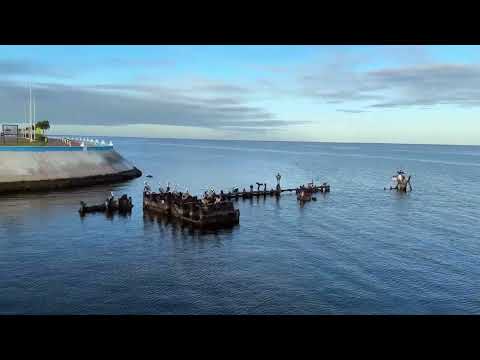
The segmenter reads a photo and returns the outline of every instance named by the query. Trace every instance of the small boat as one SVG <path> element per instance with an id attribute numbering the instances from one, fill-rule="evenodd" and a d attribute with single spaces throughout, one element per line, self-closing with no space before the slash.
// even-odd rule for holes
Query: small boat
<path id="1" fill-rule="evenodd" d="M 132 202 L 132 198 L 127 196 L 127 194 L 122 195 L 122 197 L 118 200 L 116 200 L 113 193 L 108 197 L 103 204 L 98 205 L 88 206 L 85 202 L 81 201 L 81 207 L 78 212 L 82 215 L 85 215 L 86 213 L 105 212 L 112 213 L 118 211 L 122 213 L 131 212 L 133 206 Z"/>
<path id="2" fill-rule="evenodd" d="M 112 192 L 111 195 L 111 196 L 106 199 L 105 204 L 107 211 L 112 212 L 114 212 L 118 210 L 119 206 L 118 204 L 118 200 L 116 200 Z"/>
<path id="3" fill-rule="evenodd" d="M 81 205 L 81 209 L 80 207 L 79 212 L 81 215 L 85 215 L 86 213 L 105 212 L 107 208 L 105 204 L 89 206 L 84 202 L 82 200 L 80 203 Z"/>

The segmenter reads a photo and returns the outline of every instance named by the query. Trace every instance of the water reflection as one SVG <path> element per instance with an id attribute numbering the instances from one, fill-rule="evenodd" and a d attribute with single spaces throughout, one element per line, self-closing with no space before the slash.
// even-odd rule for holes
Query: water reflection
<path id="1" fill-rule="evenodd" d="M 331 194 L 316 194 L 317 200 L 300 210 L 294 194 L 257 201 L 247 199 L 234 202 L 241 211 L 241 224 L 235 228 L 201 232 L 143 212 L 141 196 L 144 178 L 112 186 L 104 185 L 74 190 L 0 197 L 0 313 L 35 314 L 68 313 L 124 313 L 227 314 L 258 313 L 267 314 L 306 313 L 439 313 L 478 312 L 476 297 L 480 269 L 478 260 L 479 242 L 471 240 L 477 234 L 480 203 L 478 184 L 480 167 L 450 165 L 444 161 L 471 163 L 472 159 L 460 154 L 467 148 L 454 147 L 354 145 L 356 150 L 328 149 L 333 145 L 277 143 L 270 146 L 280 149 L 308 150 L 313 154 L 307 158 L 284 152 L 281 158 L 266 152 L 256 151 L 254 157 L 246 157 L 243 151 L 226 151 L 227 161 L 221 161 L 218 151 L 164 146 L 159 152 L 160 140 L 118 139 L 120 152 L 155 179 L 154 185 L 179 179 L 195 193 L 203 193 L 202 189 L 213 182 L 218 188 L 228 188 L 234 178 L 237 184 L 250 184 L 252 176 L 268 179 L 279 171 L 285 177 L 284 188 L 295 186 L 314 176 L 311 169 L 321 169 L 320 179 L 336 186 Z M 411 194 L 384 192 L 385 178 L 397 164 L 374 156 L 397 148 L 429 151 L 425 155 L 413 154 L 431 162 L 405 161 L 398 165 L 417 173 L 418 183 Z M 105 220 L 105 214 L 89 214 L 80 222 L 78 211 L 81 200 L 90 205 L 103 202 L 111 190 L 118 196 L 125 192 L 132 196 L 135 206 L 130 221 L 115 215 L 113 221 Z M 235 142 L 237 148 L 271 147 L 261 143 Z M 345 153 L 351 151 L 351 156 L 319 156 L 334 151 Z M 168 179 L 165 178 L 164 160 L 169 159 Z M 451 155 L 439 155 L 438 149 Z"/>
<path id="2" fill-rule="evenodd" d="M 396 200 L 400 200 L 404 201 L 410 198 L 410 192 L 404 192 L 392 190 L 391 192 L 390 190 L 391 195 L 391 199 L 392 198 Z"/>
<path id="3" fill-rule="evenodd" d="M 132 217 L 132 212 L 125 213 L 121 212 L 111 212 L 107 211 L 105 212 L 100 212 L 81 214 L 78 215 L 82 224 L 88 219 L 93 218 L 99 218 L 99 217 L 109 221 L 110 223 L 114 223 L 114 220 L 118 218 L 119 219 L 131 219 Z"/>
<path id="4" fill-rule="evenodd" d="M 45 215 L 49 215 L 49 212 L 54 212 L 58 210 L 62 207 L 72 207 L 78 210 L 80 207 L 80 202 L 83 201 L 89 205 L 103 203 L 111 192 L 117 193 L 124 189 L 125 184 L 118 184 L 116 185 L 98 185 L 89 187 L 55 191 L 29 193 L 15 194 L 7 195 L 0 197 L 0 217 L 6 214 L 12 215 L 19 217 L 26 215 L 31 215 L 32 212 L 40 216 Z"/>
<path id="5" fill-rule="evenodd" d="M 161 215 L 152 211 L 144 210 L 143 221 L 144 219 L 144 230 L 147 232 L 151 232 L 156 230 L 155 223 L 162 234 L 171 233 L 174 238 L 184 237 L 195 238 L 202 236 L 212 236 L 216 237 L 223 235 L 233 234 L 234 231 L 238 226 L 219 228 L 198 228 L 189 223 L 170 216 Z"/>
<path id="6" fill-rule="evenodd" d="M 87 187 L 68 189 L 16 194 L 1 195 L 0 200 L 0 225 L 11 226 L 13 219 L 15 223 L 22 224 L 28 219 L 35 219 L 35 222 L 46 223 L 51 219 L 65 216 L 73 218 L 79 216 L 82 222 L 88 217 L 101 216 L 111 221 L 117 218 L 131 218 L 131 212 L 125 213 L 91 213 L 80 215 L 79 212 L 82 200 L 89 206 L 103 203 L 112 191 L 117 196 L 124 191 L 131 181 L 123 183 L 94 185 Z"/>

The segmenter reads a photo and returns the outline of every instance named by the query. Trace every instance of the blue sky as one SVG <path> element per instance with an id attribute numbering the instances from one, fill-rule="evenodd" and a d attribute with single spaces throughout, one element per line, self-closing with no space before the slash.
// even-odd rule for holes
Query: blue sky
<path id="1" fill-rule="evenodd" d="M 475 46 L 198 46 L 0 46 L 0 115 L 4 122 L 23 122 L 26 87 L 31 83 L 37 100 L 37 119 L 49 119 L 53 126 L 51 133 L 87 135 L 267 140 L 465 144 L 480 144 L 477 114 L 480 103 L 480 48 Z"/>

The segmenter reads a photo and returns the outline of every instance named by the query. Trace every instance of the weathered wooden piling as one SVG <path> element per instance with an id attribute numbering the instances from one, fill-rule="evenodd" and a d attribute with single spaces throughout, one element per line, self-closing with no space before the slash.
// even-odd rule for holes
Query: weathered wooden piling
<path id="1" fill-rule="evenodd" d="M 284 192 L 295 192 L 298 194 L 304 187 L 302 186 L 295 188 L 282 189 L 280 183 L 282 177 L 279 172 L 275 177 L 277 181 L 277 184 L 274 190 L 273 188 L 267 191 L 266 183 L 256 182 L 257 186 L 257 191 L 253 191 L 253 185 L 250 185 L 250 191 L 247 191 L 244 187 L 242 192 L 240 192 L 236 189 L 227 193 L 221 192 L 227 199 L 233 199 L 237 200 L 241 198 L 244 199 L 250 199 L 254 197 L 267 196 L 274 196 L 278 197 Z M 309 185 L 309 191 L 314 193 L 319 192 L 324 192 L 322 193 L 330 192 L 330 186 L 326 183 L 321 184 L 323 185 L 315 186 L 312 181 Z M 264 186 L 263 190 L 259 190 L 261 186 Z"/>
<path id="2" fill-rule="evenodd" d="M 143 204 L 144 210 L 156 212 L 167 217 L 172 217 L 190 224 L 197 227 L 210 228 L 214 228 L 237 225 L 239 222 L 240 211 L 234 208 L 233 203 L 223 195 L 223 201 L 221 197 L 216 197 L 214 202 L 205 200 L 201 202 L 197 197 L 186 194 L 170 192 L 156 193 L 151 192 L 146 188 L 143 195 Z"/>
<path id="3" fill-rule="evenodd" d="M 295 188 L 281 189 L 277 184 L 277 189 L 254 191 L 230 192 L 224 195 L 229 199 L 240 199 L 238 198 L 246 199 L 263 196 L 280 196 L 281 193 L 288 192 L 297 192 L 301 190 L 301 187 Z M 321 185 L 312 187 L 312 192 L 316 193 L 317 192 L 321 192 L 323 193 L 330 192 L 330 185 L 326 184 Z"/>

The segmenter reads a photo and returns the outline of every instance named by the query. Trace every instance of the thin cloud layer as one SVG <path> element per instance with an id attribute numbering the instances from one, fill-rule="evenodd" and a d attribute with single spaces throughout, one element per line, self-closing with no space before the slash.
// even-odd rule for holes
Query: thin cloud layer
<path id="1" fill-rule="evenodd" d="M 54 124 L 65 124 L 104 125 L 149 124 L 188 126 L 211 128 L 236 127 L 275 127 L 289 125 L 287 121 L 275 119 L 274 115 L 262 108 L 248 105 L 235 97 L 207 98 L 201 96 L 183 95 L 178 91 L 153 87 L 118 85 L 111 86 L 105 85 L 86 87 L 68 86 L 51 83 L 43 83 L 35 86 L 34 91 L 38 107 L 37 115 L 48 119 Z M 27 88 L 15 83 L 2 82 L 0 86 L 0 107 L 14 109 L 10 115 L 22 113 L 27 95 Z"/>
<path id="2" fill-rule="evenodd" d="M 70 77 L 68 74 L 58 70 L 48 65 L 31 62 L 27 61 L 13 60 L 4 60 L 0 59 L 0 76 L 6 78 L 14 76 L 37 75 L 60 78 L 66 78 Z"/>
<path id="3" fill-rule="evenodd" d="M 382 47 L 381 52 L 393 52 L 389 61 L 378 61 L 378 54 L 351 52 L 349 48 L 331 49 L 331 55 L 314 61 L 308 57 L 300 64 L 293 62 L 284 66 L 248 64 L 259 74 L 233 77 L 224 81 L 217 75 L 191 69 L 177 77 L 173 76 L 149 75 L 152 68 L 163 67 L 175 71 L 175 60 L 159 56 L 145 59 L 141 57 L 112 57 L 102 60 L 107 64 L 108 76 L 99 71 L 78 70 L 78 63 L 71 68 L 60 66 L 54 68 L 41 63 L 0 59 L 0 105 L 5 121 L 18 121 L 24 118 L 28 79 L 38 79 L 34 86 L 38 117 L 62 125 L 129 125 L 133 124 L 162 125 L 194 128 L 248 131 L 265 131 L 285 128 L 289 130 L 291 125 L 305 124 L 309 121 L 294 121 L 297 113 L 326 125 L 349 117 L 335 116 L 335 112 L 349 114 L 358 119 L 367 111 L 371 119 L 381 109 L 418 107 L 419 111 L 439 105 L 480 106 L 480 66 L 475 64 L 435 63 L 423 47 L 413 49 Z M 130 68 L 136 70 L 134 77 L 130 72 Z M 62 73 L 60 69 L 67 70 L 71 73 Z"/>
<path id="4" fill-rule="evenodd" d="M 466 106 L 480 106 L 480 90 L 478 86 L 480 79 L 480 66 L 469 64 L 431 64 L 429 65 L 413 66 L 373 70 L 364 72 L 342 71 L 336 77 L 330 68 L 325 72 L 317 74 L 303 76 L 300 80 L 302 87 L 302 94 L 309 97 L 319 98 L 330 104 L 340 104 L 348 102 L 355 102 L 370 108 L 386 108 L 416 106 L 427 106 L 444 104 Z"/>
<path id="5" fill-rule="evenodd" d="M 379 84 L 383 84 L 384 88 L 397 91 L 398 95 L 389 100 L 371 105 L 374 107 L 388 107 L 411 106 L 433 105 L 446 104 L 468 106 L 476 106 L 480 105 L 480 91 L 478 86 L 480 79 L 480 66 L 476 65 L 463 65 L 442 64 L 436 65 L 414 67 L 395 69 L 387 69 L 369 73 L 368 76 L 369 80 Z"/>
<path id="6" fill-rule="evenodd" d="M 337 109 L 338 112 L 340 112 L 356 114 L 367 112 L 369 111 L 363 110 L 346 109 Z"/>

